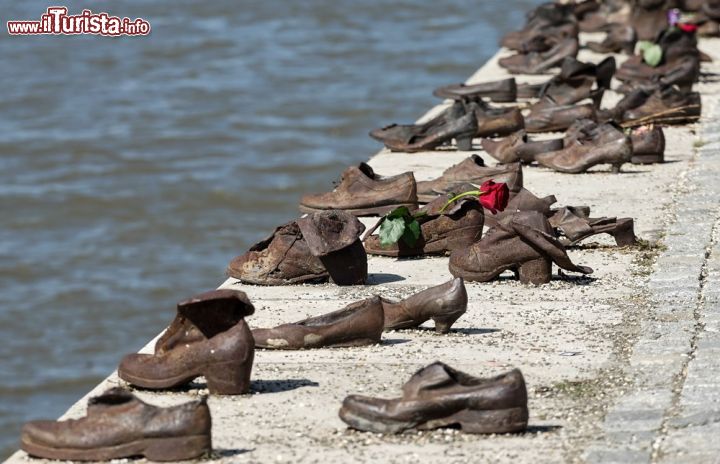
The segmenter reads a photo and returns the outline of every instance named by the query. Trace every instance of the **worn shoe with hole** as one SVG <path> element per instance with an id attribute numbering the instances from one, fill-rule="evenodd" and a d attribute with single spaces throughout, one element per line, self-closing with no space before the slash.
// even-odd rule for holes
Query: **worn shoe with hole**
<path id="1" fill-rule="evenodd" d="M 417 220 L 420 226 L 420 237 L 411 245 L 407 243 L 401 238 L 398 242 L 384 246 L 381 241 L 380 236 L 372 234 L 382 225 L 383 218 L 369 231 L 364 240 L 365 249 L 368 254 L 375 255 L 399 257 L 448 254 L 454 250 L 472 245 L 476 241 L 480 239 L 482 232 L 484 220 L 484 210 L 481 204 L 475 199 L 464 198 L 453 203 L 440 212 L 450 197 L 444 194 L 418 210 L 417 215 Z"/>
<path id="2" fill-rule="evenodd" d="M 210 394 L 233 395 L 246 393 L 249 389 L 254 353 L 254 343 L 249 328 L 239 314 L 250 315 L 255 310 L 244 292 L 229 290 L 216 290 L 201 294 L 178 304 L 178 317 L 182 320 L 170 328 L 175 330 L 162 341 L 161 350 L 153 354 L 134 353 L 124 356 L 118 368 L 118 376 L 130 384 L 144 388 L 156 390 L 176 388 L 188 384 L 197 377 L 205 376 Z"/>
<path id="3" fill-rule="evenodd" d="M 468 299 L 464 283 L 462 278 L 456 278 L 443 284 L 429 288 L 400 301 L 394 302 L 382 297 L 385 319 L 385 330 L 397 330 L 415 328 L 432 318 L 435 324 L 435 331 L 442 334 L 448 333 L 454 322 L 466 312 Z"/>
<path id="4" fill-rule="evenodd" d="M 339 412 L 340 418 L 351 427 L 359 430 L 377 433 L 398 433 L 414 430 L 425 430 L 446 427 L 458 427 L 467 433 L 511 433 L 525 430 L 528 422 L 527 391 L 524 379 L 520 371 L 516 369 L 492 378 L 478 378 L 454 369 L 441 362 L 435 362 L 418 371 L 402 386 L 403 394 L 400 398 L 386 399 L 356 395 L 346 397 Z"/>
<path id="5" fill-rule="evenodd" d="M 375 296 L 349 305 L 343 309 L 319 316 L 309 318 L 293 323 L 283 324 L 271 329 L 258 328 L 251 331 L 257 348 L 268 349 L 294 350 L 329 347 L 340 347 L 361 346 L 380 343 L 384 325 L 384 314 L 383 305 L 379 297 Z"/>
<path id="6" fill-rule="evenodd" d="M 333 191 L 319 194 L 308 194 L 303 196 L 300 202 L 300 211 L 305 213 L 326 210 L 343 210 L 358 216 L 382 215 L 400 206 L 415 207 L 417 203 L 416 184 L 412 171 L 393 176 L 382 176 L 378 174 L 366 163 L 361 163 L 357 166 L 348 167 L 343 173 L 340 182 Z"/>
<path id="7" fill-rule="evenodd" d="M 481 240 L 468 249 L 458 250 L 452 253 L 449 262 L 449 270 L 453 276 L 463 278 L 467 281 L 487 282 L 496 278 L 504 271 L 511 270 L 517 273 L 522 283 L 543 284 L 551 280 L 551 266 L 553 262 L 564 269 L 585 274 L 592 273 L 592 268 L 574 265 L 568 256 L 563 245 L 557 238 L 550 224 L 542 213 L 534 211 L 525 211 L 514 214 L 503 219 L 487 232 Z"/>
<path id="8" fill-rule="evenodd" d="M 195 459 L 211 451 L 211 416 L 205 399 L 168 407 L 160 407 L 145 403 L 125 389 L 117 387 L 89 399 L 86 416 L 79 419 L 71 419 L 58 421 L 38 420 L 26 423 L 22 429 L 21 448 L 31 456 L 48 459 L 68 461 L 104 461 L 141 456 L 151 461 L 175 461 Z"/>
<path id="9" fill-rule="evenodd" d="M 506 183 L 511 192 L 520 190 L 523 185 L 522 166 L 518 163 L 513 163 L 492 167 L 486 166 L 484 161 L 479 155 L 472 155 L 461 162 L 446 169 L 440 177 L 427 181 L 421 181 L 417 183 L 418 200 L 422 203 L 428 203 L 443 195 L 453 192 L 458 193 L 458 189 L 467 184 L 473 184 L 480 185 L 489 179 L 499 183 Z"/>

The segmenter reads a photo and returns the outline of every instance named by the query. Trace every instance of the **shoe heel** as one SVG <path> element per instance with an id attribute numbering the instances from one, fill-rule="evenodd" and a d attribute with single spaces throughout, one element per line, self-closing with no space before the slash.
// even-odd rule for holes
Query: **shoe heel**
<path id="1" fill-rule="evenodd" d="M 212 451 L 211 438 L 208 433 L 207 435 L 201 435 L 172 438 L 151 439 L 142 453 L 147 460 L 160 462 L 165 461 L 180 461 L 194 459 Z"/>
<path id="2" fill-rule="evenodd" d="M 520 265 L 518 273 L 520 282 L 526 284 L 530 283 L 536 285 L 548 283 L 551 279 L 551 261 L 547 258 L 542 257 L 534 260 L 523 263 Z"/>
<path id="3" fill-rule="evenodd" d="M 634 228 L 632 219 L 626 223 L 628 224 L 623 224 L 615 230 L 612 234 L 618 247 L 632 246 L 637 243 L 637 239 L 634 233 Z"/>
<path id="4" fill-rule="evenodd" d="M 458 136 L 456 139 L 456 147 L 458 151 L 472 151 L 473 149 L 472 143 L 473 139 L 473 135 L 468 135 L 464 136 Z"/>
<path id="5" fill-rule="evenodd" d="M 467 433 L 487 434 L 494 433 L 510 433 L 523 431 L 527 428 L 528 418 L 528 413 L 527 408 L 518 407 L 513 408 L 494 410 L 464 410 L 457 413 L 452 417 L 453 421 L 459 424 L 463 431 Z"/>
<path id="6" fill-rule="evenodd" d="M 619 174 L 621 172 L 621 168 L 623 163 L 614 163 L 611 168 L 611 172 L 615 174 Z"/>
<path id="7" fill-rule="evenodd" d="M 207 368 L 204 374 L 206 380 L 209 393 L 215 395 L 238 395 L 248 393 L 250 389 L 250 377 L 253 359 L 253 354 L 250 354 L 247 360 L 241 363 L 233 362 L 217 363 L 212 365 Z"/>
<path id="8" fill-rule="evenodd" d="M 446 334 L 450 331 L 451 327 L 464 313 L 464 311 L 456 313 L 440 317 L 434 317 L 432 318 L 435 324 L 435 332 L 441 334 Z"/>

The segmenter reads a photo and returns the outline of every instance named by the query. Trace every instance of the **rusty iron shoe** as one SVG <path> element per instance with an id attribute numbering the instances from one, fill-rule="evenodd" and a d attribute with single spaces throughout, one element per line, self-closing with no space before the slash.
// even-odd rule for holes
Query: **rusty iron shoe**
<path id="1" fill-rule="evenodd" d="M 293 350 L 330 347 L 340 347 L 361 346 L 380 343 L 384 325 L 384 314 L 383 305 L 379 297 L 375 296 L 349 305 L 343 309 L 319 316 L 309 318 L 293 323 L 285 324 L 269 329 L 259 328 L 251 331 L 257 348 L 269 349 Z"/>
<path id="2" fill-rule="evenodd" d="M 497 64 L 514 74 L 542 74 L 547 72 L 552 68 L 559 66 L 566 57 L 576 57 L 579 49 L 579 44 L 577 38 L 567 38 L 558 42 L 549 50 L 545 52 L 533 52 L 525 54 L 518 54 L 500 59 Z"/>
<path id="3" fill-rule="evenodd" d="M 445 255 L 456 249 L 463 248 L 471 245 L 481 237 L 484 221 L 484 210 L 482 206 L 477 200 L 468 198 L 456 201 L 440 212 L 443 207 L 450 198 L 448 195 L 442 195 L 418 210 L 417 214 L 417 220 L 420 225 L 420 235 L 416 242 L 411 246 L 401 239 L 396 243 L 383 247 L 379 235 L 372 235 L 382 223 L 383 218 L 365 235 L 364 244 L 367 254 L 398 257 L 432 255 Z"/>
<path id="4" fill-rule="evenodd" d="M 342 210 L 347 211 L 357 216 L 382 215 L 400 206 L 406 206 L 412 209 L 417 205 L 416 183 L 412 172 L 407 172 L 394 176 L 383 176 L 376 174 L 370 166 L 365 163 L 347 168 L 343 173 L 340 182 L 335 190 L 326 193 L 304 195 L 300 202 L 300 212 L 313 212 L 323 210 Z"/>
<path id="5" fill-rule="evenodd" d="M 175 334 L 175 339 L 182 342 L 172 344 L 166 339 L 162 350 L 151 355 L 136 353 L 124 356 L 118 368 L 118 376 L 130 384 L 147 389 L 170 389 L 185 385 L 200 376 L 205 376 L 210 394 L 233 395 L 246 393 L 249 389 L 254 353 L 254 343 L 249 329 L 243 319 L 237 320 L 237 314 L 244 311 L 246 315 L 251 315 L 255 309 L 242 291 L 217 290 L 198 295 L 178 304 L 178 314 L 187 320 L 192 329 Z"/>
<path id="6" fill-rule="evenodd" d="M 454 139 L 458 150 L 470 150 L 472 138 L 476 136 L 478 123 L 474 112 L 466 109 L 464 103 L 457 101 L 440 114 L 426 123 L 401 125 L 393 124 L 371 131 L 369 135 L 373 138 L 381 142 L 390 150 L 409 153 L 424 151 L 430 151 L 442 145 L 447 145 Z"/>
<path id="7" fill-rule="evenodd" d="M 142 401 L 125 389 L 117 387 L 89 399 L 86 417 L 59 421 L 39 420 L 26 423 L 22 429 L 21 448 L 31 456 L 48 459 L 68 461 L 104 461 L 141 456 L 151 461 L 177 461 L 194 459 L 211 452 L 211 418 L 206 398 L 171 407 L 157 407 Z"/>
<path id="8" fill-rule="evenodd" d="M 665 140 L 664 133 L 662 127 L 654 125 L 636 127 L 632 130 L 630 135 L 633 147 L 633 155 L 630 161 L 634 164 L 645 164 L 660 163 L 664 162 Z"/>
<path id="9" fill-rule="evenodd" d="M 454 369 L 441 362 L 435 362 L 416 372 L 402 387 L 403 393 L 399 398 L 385 399 L 356 395 L 346 397 L 339 412 L 340 418 L 351 427 L 359 430 L 378 433 L 399 433 L 412 430 L 426 430 L 444 427 L 459 426 L 465 433 L 511 433 L 525 430 L 528 422 L 527 391 L 524 379 L 520 371 L 516 369 L 492 378 L 478 378 Z"/>
<path id="10" fill-rule="evenodd" d="M 607 25 L 607 34 L 602 42 L 591 41 L 587 43 L 587 47 L 594 52 L 602 54 L 617 53 L 624 53 L 628 55 L 633 55 L 637 38 L 635 31 L 630 25 L 616 23 Z"/>
<path id="11" fill-rule="evenodd" d="M 433 95 L 437 97 L 455 100 L 464 100 L 469 99 L 473 100 L 481 98 L 487 98 L 495 102 L 515 102 L 517 95 L 517 86 L 514 78 L 503 79 L 503 80 L 473 84 L 456 84 L 439 87 L 433 91 Z"/>
<path id="12" fill-rule="evenodd" d="M 488 180 L 492 180 L 498 183 L 506 183 L 511 192 L 520 190 L 523 185 L 522 168 L 519 162 L 493 167 L 486 166 L 483 159 L 477 155 L 473 155 L 461 162 L 446 169 L 440 177 L 429 181 L 421 181 L 417 183 L 418 199 L 420 203 L 427 203 L 434 200 L 439 196 L 458 191 L 457 189 L 469 183 L 479 185 Z"/>
<path id="13" fill-rule="evenodd" d="M 467 281 L 487 282 L 496 278 L 506 270 L 514 270 L 522 283 L 543 284 L 551 281 L 551 266 L 553 262 L 563 269 L 584 274 L 592 274 L 592 268 L 574 265 L 568 256 L 563 245 L 557 238 L 550 224 L 542 213 L 534 211 L 518 212 L 499 221 L 496 226 L 490 229 L 484 237 L 470 248 L 453 252 L 449 262 L 449 270 L 453 276 L 463 278 Z"/>
<path id="14" fill-rule="evenodd" d="M 550 97 L 544 96 L 544 105 L 531 107 L 531 111 L 525 118 L 525 130 L 529 133 L 537 133 L 562 131 L 568 128 L 575 122 L 580 119 L 589 119 L 594 120 L 597 116 L 596 110 L 593 104 L 573 105 L 559 105 L 553 104 Z"/>
<path id="15" fill-rule="evenodd" d="M 468 299 L 467 293 L 462 278 L 454 278 L 446 283 L 426 289 L 403 300 L 395 302 L 382 297 L 382 302 L 384 310 L 385 330 L 397 330 L 415 328 L 432 318 L 435 325 L 435 332 L 443 334 L 448 333 L 452 325 L 466 312 Z"/>
<path id="16" fill-rule="evenodd" d="M 497 140 L 493 140 L 488 138 L 482 140 L 482 146 L 484 150 L 501 164 L 520 162 L 527 164 L 532 163 L 538 154 L 559 150 L 563 148 L 563 139 L 558 139 L 535 141 L 530 140 L 526 132 L 522 130 L 505 138 Z"/>
<path id="17" fill-rule="evenodd" d="M 548 219 L 553 228 L 559 232 L 560 240 L 565 246 L 572 246 L 592 236 L 605 233 L 614 237 L 617 246 L 621 247 L 634 245 L 638 242 L 634 232 L 634 222 L 632 218 L 619 218 L 613 217 L 589 218 L 589 208 L 579 208 L 570 206 L 555 210 L 553 215 Z"/>
<path id="18" fill-rule="evenodd" d="M 668 87 L 654 91 L 644 103 L 632 109 L 625 111 L 622 117 L 622 127 L 634 127 L 649 124 L 684 124 L 698 121 L 701 115 L 701 95 L 697 92 L 683 92 L 674 87 Z"/>
<path id="19" fill-rule="evenodd" d="M 609 123 L 598 125 L 596 130 L 588 137 L 580 138 L 571 142 L 566 141 L 565 147 L 561 150 L 538 155 L 534 158 L 539 164 L 559 172 L 575 174 L 584 172 L 596 165 L 607 164 L 612 165 L 612 171 L 616 173 L 620 172 L 621 166 L 630 161 L 633 153 L 631 139 L 619 128 Z"/>

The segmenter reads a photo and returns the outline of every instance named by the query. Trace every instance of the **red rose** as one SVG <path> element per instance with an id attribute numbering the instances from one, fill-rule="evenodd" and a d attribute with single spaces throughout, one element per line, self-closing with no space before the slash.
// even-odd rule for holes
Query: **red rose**
<path id="1" fill-rule="evenodd" d="M 681 29 L 682 31 L 690 33 L 695 32 L 697 31 L 698 27 L 696 24 L 684 23 L 679 23 L 678 22 L 677 27 Z"/>
<path id="2" fill-rule="evenodd" d="M 483 183 L 480 188 L 479 200 L 483 207 L 489 210 L 492 214 L 496 214 L 499 211 L 503 211 L 507 206 L 509 199 L 509 189 L 506 183 L 496 183 L 490 180 Z"/>

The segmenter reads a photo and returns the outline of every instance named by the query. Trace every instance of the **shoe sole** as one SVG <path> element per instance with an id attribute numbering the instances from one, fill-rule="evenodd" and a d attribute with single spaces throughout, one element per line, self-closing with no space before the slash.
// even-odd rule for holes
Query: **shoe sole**
<path id="1" fill-rule="evenodd" d="M 21 448 L 30 455 L 42 458 L 69 461 L 107 461 L 113 459 L 126 458 L 136 456 L 142 456 L 152 461 L 176 461 L 193 459 L 211 451 L 211 439 L 209 435 L 192 435 L 188 436 L 167 438 L 149 438 L 112 446 L 87 449 L 67 448 L 57 448 L 35 443 L 25 437 L 21 441 Z"/>
<path id="2" fill-rule="evenodd" d="M 372 345 L 380 343 L 381 340 L 377 339 L 363 338 L 356 339 L 337 343 L 332 343 L 320 346 L 304 347 L 279 346 L 263 345 L 256 342 L 255 349 L 261 349 L 277 351 L 287 351 L 311 349 L 333 348 L 356 347 Z"/>
<path id="3" fill-rule="evenodd" d="M 662 163 L 664 162 L 664 158 L 663 154 L 646 154 L 644 155 L 633 155 L 631 159 L 631 164 L 651 164 Z"/>
<path id="4" fill-rule="evenodd" d="M 382 216 L 399 207 L 407 207 L 410 211 L 414 211 L 419 206 L 415 203 L 403 203 L 399 204 L 364 208 L 355 208 L 341 209 L 356 216 Z M 299 207 L 300 212 L 305 213 L 312 213 L 332 210 L 333 208 L 325 208 L 327 209 L 309 207 L 301 204 Z M 338 209 L 342 208 L 334 208 Z"/>
<path id="5" fill-rule="evenodd" d="M 428 430 L 458 425 L 463 432 L 477 434 L 514 433 L 523 431 L 527 428 L 528 418 L 528 409 L 522 407 L 494 410 L 462 410 L 449 416 L 421 423 L 411 422 L 381 422 L 368 419 L 343 407 L 340 411 L 341 419 L 353 428 L 364 431 L 376 433 L 395 434 L 414 429 L 421 430 Z"/>

